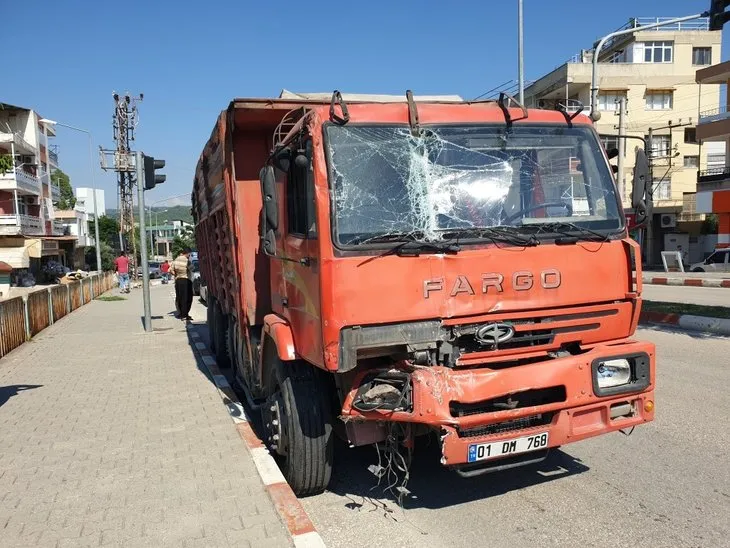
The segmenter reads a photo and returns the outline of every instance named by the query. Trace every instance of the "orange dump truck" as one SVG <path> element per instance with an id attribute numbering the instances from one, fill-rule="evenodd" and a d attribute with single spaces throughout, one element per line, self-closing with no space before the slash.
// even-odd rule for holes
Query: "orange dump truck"
<path id="1" fill-rule="evenodd" d="M 320 493 L 331 479 L 334 435 L 354 446 L 374 444 L 406 467 L 417 436 L 436 433 L 443 463 L 464 477 L 540 461 L 552 448 L 648 422 L 654 418 L 655 347 L 633 338 L 641 309 L 641 268 L 637 244 L 630 239 L 608 157 L 588 117 L 564 111 L 527 110 L 505 94 L 495 101 L 465 102 L 435 98 L 346 96 L 336 92 L 326 95 L 234 100 L 220 115 L 197 165 L 192 196 L 202 277 L 206 282 L 211 345 L 220 366 L 232 366 L 236 385 L 262 414 L 265 439 L 297 495 Z M 642 212 L 646 174 L 637 166 L 632 202 Z"/>

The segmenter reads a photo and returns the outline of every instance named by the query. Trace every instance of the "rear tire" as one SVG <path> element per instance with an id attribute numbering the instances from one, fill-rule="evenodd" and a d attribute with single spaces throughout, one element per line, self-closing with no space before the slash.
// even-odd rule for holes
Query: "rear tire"
<path id="1" fill-rule="evenodd" d="M 227 336 L 228 338 L 228 318 L 223 312 L 220 305 L 217 300 L 213 308 L 214 320 L 214 331 L 212 337 L 214 344 L 213 352 L 215 356 L 218 367 L 224 369 L 230 367 L 230 359 L 228 353 Z"/>
<path id="2" fill-rule="evenodd" d="M 271 368 L 268 386 L 270 395 L 264 406 L 264 419 L 270 443 L 277 446 L 275 456 L 285 477 L 297 496 L 307 496 L 322 493 L 330 482 L 334 452 L 334 438 L 332 428 L 332 414 L 330 400 L 330 388 L 318 369 L 302 361 L 284 362 L 275 357 Z M 279 420 L 279 426 L 272 426 L 272 420 Z"/>
<path id="3" fill-rule="evenodd" d="M 214 334 L 215 330 L 215 316 L 214 311 L 216 300 L 212 296 L 207 304 L 207 321 L 209 333 L 209 337 L 210 349 L 213 354 L 215 354 L 215 338 Z"/>

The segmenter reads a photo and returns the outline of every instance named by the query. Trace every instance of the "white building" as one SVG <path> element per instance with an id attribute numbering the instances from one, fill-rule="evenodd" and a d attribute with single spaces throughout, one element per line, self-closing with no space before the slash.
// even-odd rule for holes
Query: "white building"
<path id="1" fill-rule="evenodd" d="M 64 261 L 63 229 L 63 225 L 55 216 L 55 206 L 60 198 L 60 189 L 51 183 L 51 172 L 58 167 L 58 156 L 56 148 L 49 145 L 49 138 L 56 136 L 53 127 L 41 122 L 42 117 L 32 109 L 0 102 L 0 176 L 0 260 L 9 264 L 15 269 L 39 269 L 43 262 L 49 259 Z"/>
<path id="2" fill-rule="evenodd" d="M 76 204 L 76 209 L 92 215 L 91 219 L 93 220 L 94 206 L 93 197 L 96 196 L 96 205 L 97 215 L 100 217 L 106 215 L 105 200 L 105 191 L 101 189 L 92 189 L 87 187 L 75 188 Z"/>

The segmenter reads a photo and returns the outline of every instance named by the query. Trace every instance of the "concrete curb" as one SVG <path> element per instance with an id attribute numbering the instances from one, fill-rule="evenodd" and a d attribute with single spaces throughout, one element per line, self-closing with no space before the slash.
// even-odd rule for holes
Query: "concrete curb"
<path id="1" fill-rule="evenodd" d="M 686 278 L 668 277 L 646 276 L 642 276 L 643 284 L 652 285 L 684 286 L 701 287 L 724 288 L 730 288 L 730 279 L 708 278 Z"/>
<path id="2" fill-rule="evenodd" d="M 640 323 L 670 325 L 682 329 L 719 335 L 730 336 L 730 319 L 707 317 L 684 314 L 683 315 L 651 311 L 641 312 L 640 319 Z"/>
<path id="3" fill-rule="evenodd" d="M 243 406 L 225 377 L 218 367 L 215 359 L 193 326 L 189 331 L 195 350 L 215 383 L 222 400 L 228 410 L 240 436 L 244 442 L 255 464 L 260 477 L 283 523 L 291 535 L 295 548 L 325 548 L 325 544 L 303 507 L 284 477 L 276 462 L 250 425 Z"/>

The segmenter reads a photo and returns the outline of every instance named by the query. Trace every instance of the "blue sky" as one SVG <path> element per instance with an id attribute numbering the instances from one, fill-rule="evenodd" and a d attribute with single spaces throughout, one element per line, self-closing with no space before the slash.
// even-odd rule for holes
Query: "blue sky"
<path id="1" fill-rule="evenodd" d="M 190 192 L 195 164 L 217 116 L 233 97 L 276 96 L 280 90 L 402 93 L 411 88 L 416 94 L 457 93 L 468 99 L 516 77 L 516 0 L 391 1 L 373 0 L 366 2 L 211 1 L 186 5 L 168 0 L 111 2 L 72 0 L 68 2 L 26 2 L 15 15 L 27 23 L 5 25 L 6 69 L 0 81 L 0 101 L 33 108 L 46 117 L 92 131 L 95 145 L 113 148 L 111 117 L 113 109 L 112 91 L 142 93 L 136 148 L 166 161 L 167 182 L 146 195 L 147 203 Z M 550 71 L 582 48 L 590 48 L 595 39 L 623 25 L 631 17 L 691 15 L 708 9 L 711 0 L 619 0 L 597 3 L 554 0 L 525 0 L 525 79 L 530 80 Z M 61 168 L 69 174 L 74 186 L 87 186 L 89 178 L 87 136 L 58 127 Z M 94 158 L 97 186 L 106 190 L 107 207 L 116 207 L 115 175 L 102 172 Z M 723 43 L 723 59 L 727 59 L 727 45 Z"/>

